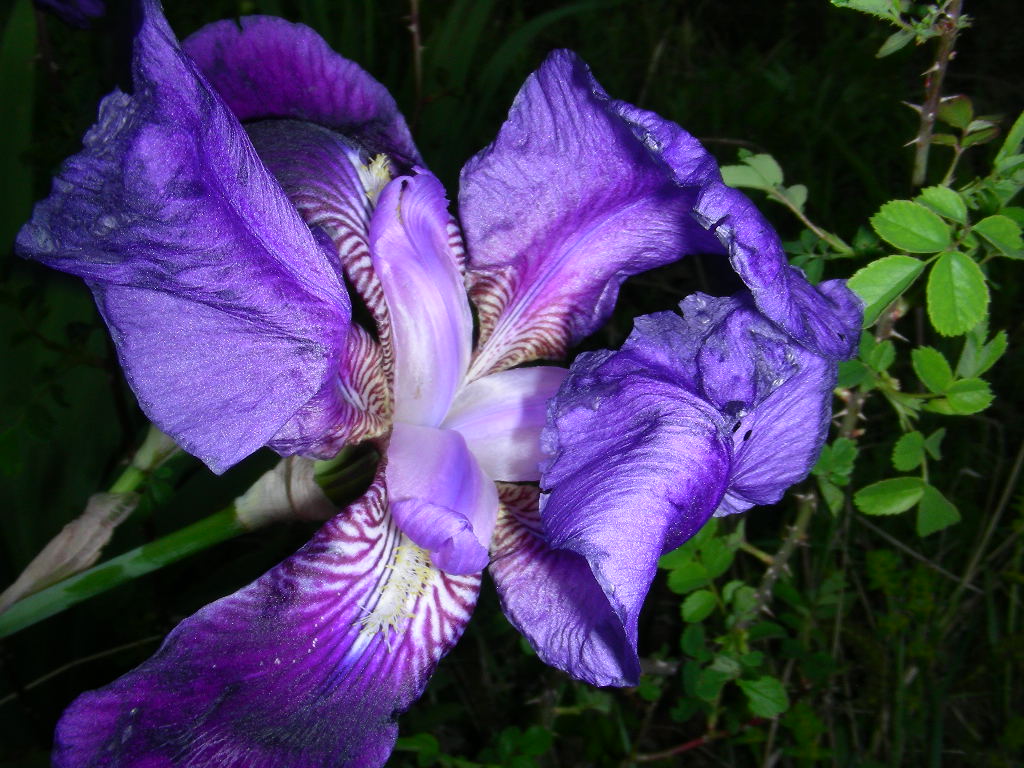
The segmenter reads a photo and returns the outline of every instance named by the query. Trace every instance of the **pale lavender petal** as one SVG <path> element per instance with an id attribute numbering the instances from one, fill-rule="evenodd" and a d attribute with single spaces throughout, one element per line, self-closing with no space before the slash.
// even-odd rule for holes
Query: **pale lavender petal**
<path id="1" fill-rule="evenodd" d="M 549 459 L 542 469 L 542 520 L 550 547 L 576 553 L 586 559 L 622 625 L 630 645 L 636 647 L 638 614 L 656 571 L 658 557 L 693 535 L 715 510 L 725 490 L 730 461 L 725 418 L 716 409 L 678 384 L 673 368 L 654 368 L 635 349 L 585 354 L 577 358 L 562 389 L 550 407 L 544 442 Z"/>
<path id="2" fill-rule="evenodd" d="M 431 568 L 425 553 L 407 541 L 387 517 L 385 496 L 378 482 L 363 499 L 325 525 L 302 550 L 246 588 L 208 606 L 176 627 L 153 658 L 107 687 L 79 697 L 65 713 L 58 727 L 53 758 L 56 768 L 104 766 L 111 768 L 374 768 L 386 762 L 398 733 L 395 718 L 420 696 L 436 664 L 458 640 L 477 599 L 479 576 L 451 576 Z"/>
<path id="3" fill-rule="evenodd" d="M 547 403 L 556 393 L 568 373 L 566 369 L 548 366 L 538 366 L 500 372 L 472 381 L 459 391 L 442 426 L 462 433 L 470 450 L 485 473 L 494 480 L 521 482 L 540 480 L 539 463 L 543 457 L 540 445 L 540 436 L 546 421 Z"/>
<path id="4" fill-rule="evenodd" d="M 238 21 L 224 20 L 205 26 L 184 41 L 185 51 L 196 63 L 214 88 L 242 121 L 272 118 L 290 118 L 316 123 L 333 129 L 356 141 L 371 153 L 385 153 L 404 165 L 411 166 L 421 161 L 405 122 L 388 90 L 356 64 L 335 53 L 315 31 L 306 26 L 267 16 L 247 16 Z"/>
<path id="5" fill-rule="evenodd" d="M 441 423 L 464 376 L 469 360 L 473 323 L 458 262 L 459 251 L 452 241 L 451 220 L 443 188 L 435 176 L 421 171 L 414 176 L 396 178 L 382 191 L 371 221 L 370 238 L 373 265 L 384 289 L 391 321 L 395 364 L 394 383 L 394 419 L 434 427 Z"/>
<path id="6" fill-rule="evenodd" d="M 85 135 L 85 150 L 65 163 L 49 198 L 36 206 L 32 219 L 18 235 L 18 253 L 87 279 L 111 331 L 128 379 L 150 420 L 219 472 L 265 443 L 328 383 L 346 346 L 350 309 L 347 293 L 331 259 L 258 159 L 241 126 L 181 52 L 155 0 L 145 0 L 133 61 L 134 94 L 115 92 L 102 101 L 98 123 Z"/>
<path id="7" fill-rule="evenodd" d="M 603 686 L 637 685 L 640 671 L 636 648 L 627 640 L 622 621 L 615 613 L 585 559 L 574 552 L 551 549 L 544 540 L 538 510 L 538 489 L 528 486 L 499 484 L 499 497 L 502 509 L 492 544 L 492 561 L 489 571 L 495 583 L 503 610 L 510 621 L 528 640 L 542 661 L 592 685 Z"/>
<path id="8" fill-rule="evenodd" d="M 462 436 L 452 430 L 418 426 L 397 422 L 394 426 L 386 454 L 386 479 L 396 522 L 409 538 L 429 551 L 436 565 L 451 573 L 477 572 L 487 565 L 487 550 L 497 517 L 498 503 L 494 483 L 485 475 L 468 449 Z"/>
<path id="9" fill-rule="evenodd" d="M 677 186 L 655 148 L 638 136 L 639 125 L 623 117 L 576 55 L 558 50 L 526 81 L 494 143 L 467 163 L 462 173 L 459 206 L 471 260 L 472 291 L 480 313 L 482 348 L 473 368 L 474 377 L 533 358 L 562 356 L 568 346 L 594 330 L 610 314 L 620 285 L 627 276 L 678 259 L 682 254 L 722 248 L 689 214 L 697 198 L 697 189 Z M 714 171 L 714 163 L 695 140 L 684 134 L 689 149 Z"/>

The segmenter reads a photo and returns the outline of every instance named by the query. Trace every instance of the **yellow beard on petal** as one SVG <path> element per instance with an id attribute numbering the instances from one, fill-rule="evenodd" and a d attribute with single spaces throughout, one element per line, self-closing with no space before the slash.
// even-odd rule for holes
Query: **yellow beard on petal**
<path id="1" fill-rule="evenodd" d="M 385 567 L 387 572 L 386 580 L 375 607 L 359 620 L 362 625 L 360 636 L 368 640 L 378 632 L 383 633 L 385 643 L 389 650 L 392 636 L 405 621 L 413 616 L 412 610 L 418 599 L 424 595 L 435 574 L 435 570 L 431 563 L 429 552 L 415 545 L 403 536 L 406 541 L 395 548 L 391 562 Z"/>

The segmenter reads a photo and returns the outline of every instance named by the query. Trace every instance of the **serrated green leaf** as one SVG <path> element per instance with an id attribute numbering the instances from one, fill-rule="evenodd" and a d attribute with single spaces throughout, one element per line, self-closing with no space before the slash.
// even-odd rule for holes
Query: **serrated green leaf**
<path id="1" fill-rule="evenodd" d="M 969 97 L 962 95 L 954 95 L 941 98 L 937 112 L 938 119 L 947 124 L 962 130 L 968 127 L 972 120 L 974 115 L 973 105 Z"/>
<path id="2" fill-rule="evenodd" d="M 798 210 L 802 212 L 808 197 L 808 189 L 805 185 L 797 184 L 782 189 L 781 194 Z"/>
<path id="3" fill-rule="evenodd" d="M 711 539 L 701 548 L 700 558 L 706 569 L 709 577 L 713 579 L 724 573 L 732 563 L 735 553 L 720 539 Z"/>
<path id="4" fill-rule="evenodd" d="M 959 143 L 958 137 L 951 134 L 939 133 L 934 133 L 930 139 L 930 143 L 941 146 L 957 147 Z"/>
<path id="5" fill-rule="evenodd" d="M 950 365 L 944 356 L 937 350 L 931 347 L 925 346 L 912 350 L 911 356 L 914 370 L 920 380 L 931 392 L 942 393 L 953 383 L 954 376 Z"/>
<path id="6" fill-rule="evenodd" d="M 940 186 L 932 186 L 921 190 L 918 200 L 940 215 L 962 224 L 967 224 L 967 209 L 963 198 L 954 190 L 948 187 Z"/>
<path id="7" fill-rule="evenodd" d="M 955 505 L 950 502 L 944 495 L 931 485 L 926 485 L 919 505 L 916 523 L 917 532 L 920 538 L 943 529 L 959 521 L 961 517 Z"/>
<path id="8" fill-rule="evenodd" d="M 723 686 L 729 681 L 730 677 L 718 670 L 709 667 L 701 670 L 697 676 L 694 686 L 694 692 L 697 697 L 708 702 L 714 701 L 719 695 Z"/>
<path id="9" fill-rule="evenodd" d="M 933 326 L 941 335 L 952 336 L 966 333 L 987 315 L 989 293 L 985 277 L 980 268 L 971 258 L 958 251 L 941 255 L 930 271 L 927 287 L 927 305 L 929 317 Z"/>
<path id="10" fill-rule="evenodd" d="M 875 215 L 871 217 L 870 223 L 880 237 L 896 247 L 911 253 L 933 253 L 943 250 L 951 244 L 951 236 L 949 227 L 940 217 L 924 206 L 909 200 L 894 200 L 885 203 Z"/>
<path id="11" fill-rule="evenodd" d="M 785 688 L 780 680 L 772 676 L 763 676 L 753 680 L 739 680 L 737 683 L 745 695 L 751 712 L 757 717 L 772 718 L 777 717 L 786 711 L 789 707 L 789 700 Z"/>
<path id="12" fill-rule="evenodd" d="M 744 158 L 743 162 L 756 171 L 765 181 L 771 187 L 781 185 L 783 181 L 783 173 L 781 168 L 775 159 L 770 154 L 755 154 Z"/>
<path id="13" fill-rule="evenodd" d="M 891 255 L 875 261 L 856 272 L 846 284 L 865 302 L 864 327 L 870 326 L 877 318 L 879 314 L 900 295 L 909 288 L 924 268 L 925 264 L 918 259 L 903 255 Z"/>
<path id="14" fill-rule="evenodd" d="M 716 600 L 712 592 L 708 590 L 699 590 L 690 594 L 684 601 L 681 608 L 681 613 L 684 620 L 688 622 L 698 622 L 702 621 L 709 616 L 716 606 Z"/>
<path id="15" fill-rule="evenodd" d="M 995 165 L 997 166 L 1011 156 L 1018 154 L 1021 146 L 1024 141 L 1024 110 L 1015 121 L 995 158 Z"/>
<path id="16" fill-rule="evenodd" d="M 738 677 L 742 672 L 742 667 L 739 661 L 735 658 L 727 654 L 718 654 L 714 659 L 710 667 L 726 675 L 731 679 Z"/>
<path id="17" fill-rule="evenodd" d="M 965 135 L 961 142 L 961 147 L 966 148 L 987 143 L 997 138 L 999 134 L 999 129 L 997 125 L 992 127 L 978 130 Z"/>
<path id="18" fill-rule="evenodd" d="M 886 339 L 876 344 L 867 355 L 863 356 L 864 362 L 877 372 L 884 372 L 894 362 L 896 353 L 895 346 L 891 340 Z"/>
<path id="19" fill-rule="evenodd" d="M 709 574 L 704 565 L 693 561 L 682 564 L 684 565 L 671 571 L 668 576 L 667 583 L 670 590 L 678 594 L 684 594 L 705 585 L 709 579 Z"/>
<path id="20" fill-rule="evenodd" d="M 893 450 L 892 457 L 893 466 L 900 471 L 909 471 L 920 465 L 924 459 L 925 443 L 924 437 L 918 430 L 902 435 L 896 443 Z"/>
<path id="21" fill-rule="evenodd" d="M 900 50 L 913 40 L 915 36 L 913 32 L 901 29 L 889 36 L 875 54 L 875 58 L 884 58 Z"/>
<path id="22" fill-rule="evenodd" d="M 680 642 L 680 647 L 683 652 L 689 656 L 695 658 L 706 652 L 706 634 L 703 625 L 698 623 L 688 624 L 682 634 Z"/>
<path id="23" fill-rule="evenodd" d="M 957 381 L 945 391 L 946 399 L 954 413 L 960 415 L 967 415 L 979 412 L 985 409 L 990 405 L 994 398 L 988 383 L 981 379 L 974 378 Z"/>
<path id="24" fill-rule="evenodd" d="M 946 428 L 940 428 L 931 434 L 925 441 L 925 448 L 930 456 L 936 460 L 941 460 L 941 443 L 945 436 L 946 432 Z"/>
<path id="25" fill-rule="evenodd" d="M 976 366 L 970 374 L 963 374 L 966 376 L 979 376 L 987 371 L 1003 356 L 1007 349 L 1008 342 L 1008 338 L 1005 331 L 999 331 L 993 339 L 985 344 L 978 356 L 978 360 Z"/>
<path id="26" fill-rule="evenodd" d="M 840 363 L 837 378 L 836 387 L 842 389 L 854 387 L 862 383 L 868 375 L 868 370 L 859 360 L 848 360 Z"/>
<path id="27" fill-rule="evenodd" d="M 993 215 L 985 218 L 973 225 L 972 230 L 982 237 L 1004 255 L 1016 259 L 1024 259 L 1024 242 L 1021 235 L 1021 227 L 1009 217 L 1002 215 Z"/>
<path id="28" fill-rule="evenodd" d="M 892 19 L 896 17 L 892 0 L 830 0 L 831 4 L 837 7 L 851 9 L 885 19 Z"/>
<path id="29" fill-rule="evenodd" d="M 923 480 L 915 477 L 899 477 L 879 481 L 863 488 L 854 495 L 854 504 L 864 513 L 870 515 L 892 515 L 901 513 L 913 507 L 920 499 L 923 493 Z"/>
<path id="30" fill-rule="evenodd" d="M 844 491 L 839 487 L 830 481 L 823 478 L 818 478 L 818 484 L 820 493 L 832 515 L 837 515 L 842 509 L 845 497 Z"/>
<path id="31" fill-rule="evenodd" d="M 721 167 L 721 171 L 724 183 L 729 186 L 735 188 L 749 188 L 765 190 L 769 190 L 773 188 L 759 173 L 749 166 L 743 165 L 731 165 Z"/>

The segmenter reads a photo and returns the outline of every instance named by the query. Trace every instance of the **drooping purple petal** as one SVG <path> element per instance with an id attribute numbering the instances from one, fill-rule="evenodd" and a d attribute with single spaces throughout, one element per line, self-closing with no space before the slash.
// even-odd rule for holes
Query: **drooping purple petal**
<path id="1" fill-rule="evenodd" d="M 656 570 L 657 557 L 691 537 L 715 510 L 725 490 L 730 461 L 725 417 L 716 409 L 678 383 L 673 368 L 655 368 L 635 350 L 582 354 L 572 366 L 569 377 L 551 405 L 543 440 L 549 459 L 542 468 L 541 516 L 548 543 L 553 549 L 571 551 L 586 559 L 623 626 L 628 641 L 635 650 L 638 614 Z"/>
<path id="2" fill-rule="evenodd" d="M 267 16 L 247 16 L 238 21 L 224 20 L 203 27 L 184 41 L 185 50 L 239 119 L 245 121 L 273 118 L 289 118 L 316 123 L 330 128 L 356 141 L 371 153 L 385 153 L 407 167 L 422 162 L 395 101 L 384 87 L 356 64 L 335 53 L 315 31 L 306 26 Z"/>
<path id="3" fill-rule="evenodd" d="M 482 471 L 459 432 L 395 422 L 387 450 L 386 481 L 396 524 L 415 543 L 429 551 L 436 566 L 450 573 L 475 573 L 487 565 L 487 551 L 497 516 L 498 502 L 494 484 Z"/>
<path id="4" fill-rule="evenodd" d="M 636 685 L 640 672 L 636 649 L 627 639 L 622 621 L 615 613 L 585 559 L 574 552 L 551 549 L 544 540 L 538 510 L 538 489 L 528 486 L 498 484 L 502 511 L 494 535 L 490 569 L 503 609 L 510 621 L 529 641 L 542 661 L 592 685 L 603 686 Z"/>
<path id="5" fill-rule="evenodd" d="M 56 768 L 181 768 L 373 768 L 386 762 L 398 733 L 395 718 L 420 696 L 434 667 L 459 638 L 478 596 L 479 576 L 449 576 L 431 567 L 425 552 L 409 542 L 387 518 L 385 494 L 379 481 L 363 499 L 325 525 L 302 550 L 249 586 L 206 607 L 179 625 L 152 659 L 105 688 L 82 695 L 68 708 L 58 727 L 53 759 Z"/>
<path id="6" fill-rule="evenodd" d="M 488 476 L 494 480 L 517 482 L 537 482 L 540 478 L 539 464 L 543 457 L 540 445 L 540 436 L 546 421 L 547 403 L 555 394 L 569 371 L 548 365 L 504 371 L 486 376 L 471 382 L 459 391 L 442 426 L 459 432 L 465 439 L 470 451 Z"/>
<path id="7" fill-rule="evenodd" d="M 655 150 L 637 137 L 634 125 L 622 118 L 583 62 L 567 51 L 554 52 L 524 84 L 495 142 L 467 163 L 462 172 L 459 205 L 471 260 L 472 291 L 480 313 L 482 349 L 473 369 L 475 377 L 537 357 L 559 357 L 569 345 L 593 331 L 610 313 L 622 281 L 630 275 L 675 260 L 683 254 L 721 248 L 689 215 L 698 191 L 676 185 Z M 713 163 L 696 141 L 688 137 L 692 153 L 700 153 L 713 168 Z"/>
<path id="8" fill-rule="evenodd" d="M 727 495 L 717 513 L 724 514 L 779 501 L 786 489 L 806 476 L 816 460 L 826 438 L 831 415 L 832 390 L 836 380 L 836 364 L 806 349 L 766 320 L 746 294 L 722 300 L 695 293 L 680 304 L 686 320 L 678 319 L 675 333 L 696 340 L 695 358 L 699 369 L 700 393 L 735 420 L 732 430 L 732 464 Z"/>
<path id="9" fill-rule="evenodd" d="M 758 309 L 769 319 L 806 347 L 832 360 L 852 358 L 856 351 L 863 308 L 862 302 L 840 280 L 828 281 L 815 288 L 808 283 L 802 272 L 788 265 L 778 235 L 750 200 L 740 192 L 715 179 L 704 186 L 693 212 L 700 222 L 714 232 L 728 253 L 732 266 L 750 289 Z"/>
<path id="10" fill-rule="evenodd" d="M 17 239 L 18 253 L 87 279 L 111 331 L 126 375 L 147 415 L 161 428 L 219 472 L 265 443 L 330 380 L 345 346 L 351 309 L 345 288 L 331 260 L 259 160 L 240 125 L 181 52 L 155 0 L 145 0 L 133 61 L 134 94 L 115 92 L 102 101 L 98 123 L 85 135 L 85 149 L 65 164 L 48 199 L 40 203 Z"/>
<path id="11" fill-rule="evenodd" d="M 370 240 L 373 265 L 386 297 L 391 325 L 395 364 L 394 383 L 395 420 L 434 427 L 441 423 L 464 377 L 469 361 L 472 336 L 472 318 L 458 262 L 459 249 L 452 243 L 452 219 L 448 211 L 443 187 L 432 174 L 421 172 L 414 176 L 396 178 L 382 191 L 371 221 Z"/>

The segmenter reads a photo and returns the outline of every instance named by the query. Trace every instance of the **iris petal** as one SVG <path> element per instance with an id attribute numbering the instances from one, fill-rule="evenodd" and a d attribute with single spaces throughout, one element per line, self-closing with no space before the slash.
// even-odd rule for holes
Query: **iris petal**
<path id="1" fill-rule="evenodd" d="M 448 209 L 443 187 L 433 175 L 423 172 L 393 180 L 382 192 L 371 221 L 370 236 L 373 264 L 387 300 L 395 358 L 394 395 L 396 421 L 432 426 L 440 425 L 463 378 L 469 361 L 473 323 L 459 265 L 461 241 Z"/>
<path id="2" fill-rule="evenodd" d="M 181 51 L 155 2 L 146 0 L 135 46 L 132 96 L 115 91 L 102 102 L 98 123 L 86 134 L 84 150 L 65 164 L 48 199 L 37 205 L 31 220 L 18 235 L 18 253 L 87 279 L 113 336 L 125 374 L 149 418 L 218 473 L 264 444 L 333 377 L 348 335 L 350 306 L 346 290 L 330 259 L 257 157 L 243 129 Z"/>
<path id="3" fill-rule="evenodd" d="M 587 353 L 577 358 L 562 389 L 550 406 L 548 425 L 544 433 L 545 449 L 550 458 L 542 468 L 541 516 L 548 543 L 553 549 L 568 550 L 586 559 L 620 621 L 630 646 L 636 648 L 638 614 L 656 571 L 658 557 L 693 535 L 715 510 L 724 492 L 730 464 L 724 417 L 718 410 L 678 384 L 673 368 L 655 368 L 636 352 L 635 348 L 614 353 Z"/>
<path id="4" fill-rule="evenodd" d="M 568 373 L 565 369 L 548 366 L 537 366 L 495 373 L 471 382 L 459 391 L 443 424 L 445 428 L 457 431 L 464 437 L 470 450 L 486 474 L 494 480 L 523 482 L 540 480 L 539 464 L 543 457 L 540 446 L 540 436 L 546 420 L 547 403 L 555 394 Z"/>
<path id="5" fill-rule="evenodd" d="M 335 130 L 356 141 L 370 153 L 384 153 L 409 167 L 421 161 L 405 122 L 388 90 L 356 64 L 335 53 L 317 33 L 307 26 L 268 16 L 247 16 L 238 21 L 224 20 L 203 27 L 184 41 L 185 51 L 196 63 L 209 82 L 241 121 L 275 118 L 288 118 L 316 123 Z"/>
<path id="6" fill-rule="evenodd" d="M 468 162 L 462 172 L 459 205 L 471 260 L 472 292 L 480 314 L 482 348 L 473 368 L 474 378 L 536 357 L 560 357 L 570 345 L 593 331 L 611 312 L 620 284 L 630 275 L 673 261 L 685 253 L 721 250 L 713 238 L 689 216 L 698 190 L 678 187 L 655 152 L 635 135 L 636 127 L 623 118 L 582 61 L 566 50 L 553 53 L 524 84 L 495 142 Z M 714 164 L 694 139 L 691 150 Z"/>
<path id="7" fill-rule="evenodd" d="M 386 762 L 398 733 L 395 718 L 419 697 L 435 666 L 459 638 L 479 594 L 479 576 L 451 576 L 431 568 L 424 553 L 409 542 L 388 519 L 383 485 L 378 482 L 362 500 L 324 526 L 302 550 L 243 590 L 207 606 L 177 627 L 152 659 L 105 688 L 82 695 L 67 710 L 58 727 L 54 755 L 56 768 L 82 768 L 89 766 L 164 768 L 187 765 L 193 768 L 373 768 Z"/>
<path id="8" fill-rule="evenodd" d="M 386 476 L 396 522 L 409 538 L 430 551 L 437 566 L 452 573 L 477 572 L 486 566 L 488 545 L 495 525 L 498 505 L 494 483 L 484 474 L 459 433 L 452 430 L 418 426 L 399 422 L 394 425 L 388 446 Z"/>
<path id="9" fill-rule="evenodd" d="M 623 686 L 637 684 L 640 672 L 636 648 L 627 641 L 624 628 L 585 559 L 574 552 L 549 548 L 544 539 L 538 511 L 538 490 L 534 487 L 499 484 L 499 496 L 502 508 L 492 546 L 492 561 L 489 571 L 495 583 L 503 610 L 510 621 L 529 641 L 543 662 L 596 686 Z"/>

